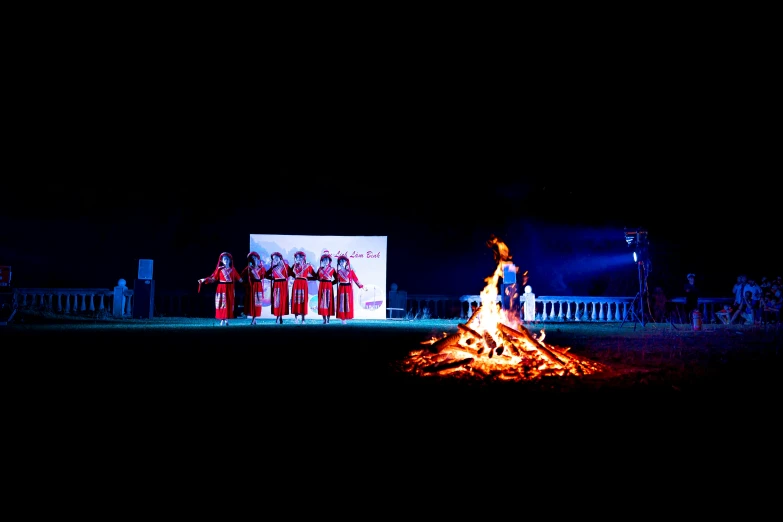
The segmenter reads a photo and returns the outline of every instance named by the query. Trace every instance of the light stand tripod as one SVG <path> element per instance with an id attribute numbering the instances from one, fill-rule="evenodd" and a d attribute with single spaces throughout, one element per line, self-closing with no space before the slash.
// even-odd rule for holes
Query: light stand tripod
<path id="1" fill-rule="evenodd" d="M 644 301 L 644 296 L 646 292 L 647 269 L 643 260 L 639 259 L 637 262 L 639 290 L 631 303 L 630 307 L 626 311 L 625 317 L 620 325 L 622 327 L 631 314 L 634 320 L 634 330 L 635 332 L 637 322 L 646 327 L 647 322 L 645 318 Z M 637 304 L 639 312 L 637 315 Z"/>

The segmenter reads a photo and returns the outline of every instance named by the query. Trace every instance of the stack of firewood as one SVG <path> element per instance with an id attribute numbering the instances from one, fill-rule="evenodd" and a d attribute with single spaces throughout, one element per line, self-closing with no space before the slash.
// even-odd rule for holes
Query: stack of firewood
<path id="1" fill-rule="evenodd" d="M 570 353 L 570 348 L 561 348 L 544 343 L 545 334 L 543 329 L 539 335 L 531 334 L 522 324 L 514 328 L 501 322 L 488 326 L 476 324 L 482 307 L 478 307 L 465 324 L 458 324 L 458 332 L 422 342 L 427 348 L 413 351 L 403 363 L 403 370 L 420 375 L 475 375 L 483 377 L 494 377 L 504 380 L 534 380 L 545 376 L 586 375 L 605 371 L 609 369 L 604 365 Z"/>

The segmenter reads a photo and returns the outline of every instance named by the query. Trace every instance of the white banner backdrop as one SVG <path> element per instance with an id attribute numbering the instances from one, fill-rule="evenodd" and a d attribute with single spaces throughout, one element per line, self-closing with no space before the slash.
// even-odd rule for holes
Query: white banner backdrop
<path id="1" fill-rule="evenodd" d="M 272 252 L 280 252 L 290 267 L 294 264 L 294 252 L 303 251 L 308 262 L 312 264 L 315 270 L 319 268 L 321 255 L 328 252 L 332 258 L 332 265 L 336 270 L 338 256 L 343 255 L 349 258 L 351 266 L 364 289 L 360 289 L 353 284 L 355 319 L 386 319 L 386 278 L 387 236 L 319 236 L 295 235 L 250 234 L 250 251 L 256 251 L 261 257 L 261 261 L 265 268 L 270 269 Z M 308 281 L 309 297 L 308 318 L 317 318 L 317 281 Z M 272 318 L 270 305 L 271 291 L 271 281 L 264 280 L 264 297 L 261 318 Z M 235 258 L 235 265 L 240 272 L 246 266 L 246 262 Z M 289 279 L 289 293 L 293 283 L 293 279 Z"/>

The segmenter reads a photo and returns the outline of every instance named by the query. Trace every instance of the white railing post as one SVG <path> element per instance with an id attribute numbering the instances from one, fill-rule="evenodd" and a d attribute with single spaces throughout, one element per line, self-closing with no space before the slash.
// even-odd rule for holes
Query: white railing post
<path id="1" fill-rule="evenodd" d="M 127 298 L 125 302 L 125 307 L 124 314 L 128 316 L 132 316 L 132 304 L 133 294 L 129 292 L 126 294 Z"/>

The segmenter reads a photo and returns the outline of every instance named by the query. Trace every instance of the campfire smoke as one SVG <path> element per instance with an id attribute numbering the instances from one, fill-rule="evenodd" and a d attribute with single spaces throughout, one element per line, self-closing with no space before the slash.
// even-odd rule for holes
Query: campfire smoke
<path id="1" fill-rule="evenodd" d="M 422 376 L 432 375 L 467 376 L 505 380 L 533 380 L 548 376 L 579 376 L 602 372 L 608 369 L 604 365 L 570 353 L 570 348 L 563 348 L 544 343 L 545 332 L 542 328 L 538 334 L 529 333 L 518 315 L 502 309 L 497 301 L 499 280 L 503 275 L 504 267 L 512 262 L 506 244 L 493 236 L 486 244 L 493 249 L 497 266 L 493 274 L 485 279 L 486 285 L 480 294 L 481 302 L 464 324 L 458 324 L 457 332 L 449 335 L 444 332 L 443 337 L 430 339 L 421 343 L 425 348 L 412 351 L 402 363 L 402 370 Z"/>

